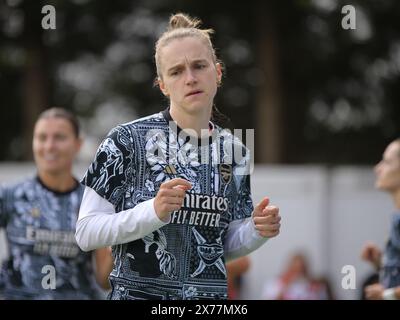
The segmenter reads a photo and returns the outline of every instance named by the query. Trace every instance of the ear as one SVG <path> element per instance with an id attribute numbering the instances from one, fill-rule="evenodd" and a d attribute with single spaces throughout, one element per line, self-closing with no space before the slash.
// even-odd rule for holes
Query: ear
<path id="1" fill-rule="evenodd" d="M 158 84 L 160 89 L 164 95 L 168 97 L 169 95 L 168 91 L 165 85 L 165 84 L 161 78 L 158 78 Z"/>
<path id="2" fill-rule="evenodd" d="M 222 79 L 222 67 L 220 63 L 216 63 L 217 80 L 217 83 L 220 84 Z"/>

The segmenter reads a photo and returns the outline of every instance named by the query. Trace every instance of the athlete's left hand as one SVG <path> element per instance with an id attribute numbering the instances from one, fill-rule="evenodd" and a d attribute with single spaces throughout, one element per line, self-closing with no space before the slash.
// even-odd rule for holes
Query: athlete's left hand
<path id="1" fill-rule="evenodd" d="M 279 214 L 279 208 L 275 206 L 269 206 L 269 198 L 265 197 L 260 203 L 256 205 L 253 214 L 253 219 L 256 229 L 262 237 L 266 237 L 270 238 L 274 237 L 278 235 L 280 231 L 280 223 L 281 217 Z"/>
<path id="2" fill-rule="evenodd" d="M 381 284 L 371 284 L 373 285 L 368 285 L 365 289 L 365 293 L 366 299 L 371 300 L 382 300 L 383 298 L 383 293 L 385 289 Z"/>

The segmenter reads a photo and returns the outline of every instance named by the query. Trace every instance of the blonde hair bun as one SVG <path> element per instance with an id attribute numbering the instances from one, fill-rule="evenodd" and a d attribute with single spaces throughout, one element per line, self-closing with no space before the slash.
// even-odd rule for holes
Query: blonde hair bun
<path id="1" fill-rule="evenodd" d="M 169 31 L 180 28 L 196 28 L 201 25 L 201 20 L 194 18 L 193 18 L 186 14 L 182 13 L 179 13 L 172 15 L 169 20 L 169 27 L 168 29 Z"/>

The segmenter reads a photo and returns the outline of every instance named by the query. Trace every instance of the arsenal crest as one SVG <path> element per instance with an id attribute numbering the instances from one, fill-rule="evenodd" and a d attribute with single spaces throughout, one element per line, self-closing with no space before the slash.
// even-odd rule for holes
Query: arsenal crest
<path id="1" fill-rule="evenodd" d="M 31 216 L 35 218 L 39 218 L 40 216 L 40 210 L 37 208 L 32 208 L 31 212 Z"/>
<path id="2" fill-rule="evenodd" d="M 228 164 L 220 164 L 219 166 L 219 170 L 220 176 L 223 182 L 226 184 L 230 183 L 232 178 L 232 165 Z"/>
<path id="3" fill-rule="evenodd" d="M 164 172 L 168 174 L 169 175 L 175 175 L 177 174 L 176 167 L 175 169 L 174 165 L 170 164 L 171 165 L 167 165 L 164 169 Z"/>

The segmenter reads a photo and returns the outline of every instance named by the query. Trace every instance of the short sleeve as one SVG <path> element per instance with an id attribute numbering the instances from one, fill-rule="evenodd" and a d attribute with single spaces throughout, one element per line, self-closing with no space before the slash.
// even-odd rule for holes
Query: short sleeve
<path id="1" fill-rule="evenodd" d="M 251 217 L 254 208 L 251 194 L 250 179 L 250 174 L 244 175 L 239 175 L 235 177 L 236 182 L 238 187 L 237 193 L 237 197 L 234 208 L 233 220 L 243 219 Z"/>
<path id="2" fill-rule="evenodd" d="M 400 214 L 395 214 L 392 219 L 392 226 L 391 231 L 390 240 L 393 246 L 398 250 L 400 250 Z"/>
<path id="3" fill-rule="evenodd" d="M 118 126 L 110 131 L 110 132 L 100 145 L 96 153 L 94 161 L 91 164 L 81 182 L 82 184 L 91 188 L 95 191 L 102 197 L 117 207 L 125 192 L 129 186 L 128 181 L 132 181 L 132 163 L 134 156 L 134 151 L 131 137 L 128 130 L 122 126 Z"/>
<path id="4" fill-rule="evenodd" d="M 253 203 L 251 193 L 251 170 L 252 166 L 250 153 L 249 149 L 244 146 L 236 137 L 234 143 L 234 148 L 238 148 L 241 152 L 234 151 L 234 165 L 233 174 L 235 178 L 235 181 L 237 193 L 237 198 L 236 198 L 234 211 L 233 220 L 244 219 L 252 216 L 253 208 Z"/>
<path id="5" fill-rule="evenodd" d="M 8 211 L 6 208 L 6 188 L 2 186 L 0 186 L 0 228 L 2 228 L 6 227 L 8 219 Z"/>

